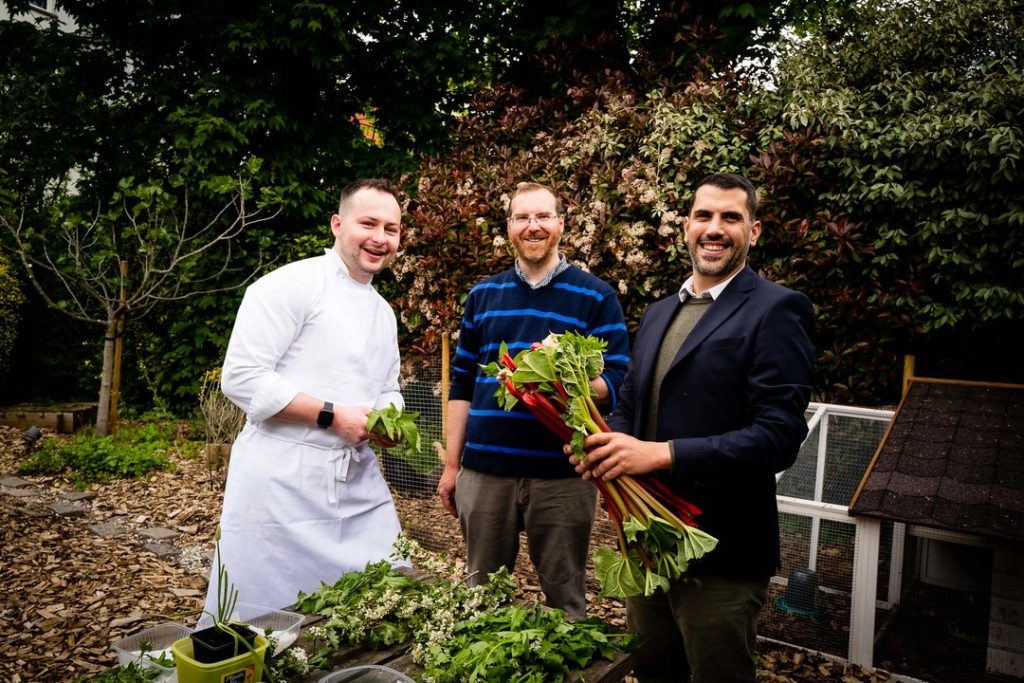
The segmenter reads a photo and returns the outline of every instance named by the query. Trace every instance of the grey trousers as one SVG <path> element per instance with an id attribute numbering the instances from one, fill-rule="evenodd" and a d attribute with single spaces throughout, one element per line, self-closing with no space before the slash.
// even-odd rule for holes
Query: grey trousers
<path id="1" fill-rule="evenodd" d="M 649 597 L 642 596 L 627 598 L 627 622 L 630 630 L 647 639 L 649 656 L 634 671 L 640 683 L 676 683 L 754 683 L 756 635 L 758 615 L 767 597 L 769 579 L 735 580 L 711 576 L 700 576 L 696 580 L 673 581 L 668 594 L 660 591 Z"/>
<path id="2" fill-rule="evenodd" d="M 586 608 L 585 588 L 587 554 L 596 508 L 596 487 L 580 478 L 544 479 L 501 477 L 462 468 L 457 477 L 455 497 L 461 529 L 466 543 L 468 572 L 477 572 L 471 580 L 472 586 L 485 581 L 488 574 L 504 566 L 513 571 L 519 551 L 519 533 L 526 531 L 529 555 L 537 572 L 548 606 L 562 609 L 572 617 L 584 617 Z"/>

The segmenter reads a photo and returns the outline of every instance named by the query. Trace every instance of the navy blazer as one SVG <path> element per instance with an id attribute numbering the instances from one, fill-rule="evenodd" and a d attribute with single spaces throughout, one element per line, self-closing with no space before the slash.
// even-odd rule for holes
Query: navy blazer
<path id="1" fill-rule="evenodd" d="M 706 311 L 678 351 L 660 386 L 656 441 L 673 441 L 675 460 L 672 470 L 659 474 L 680 494 L 703 509 L 696 523 L 720 540 L 716 549 L 691 567 L 696 572 L 741 579 L 772 576 L 779 567 L 779 538 L 775 475 L 792 465 L 807 431 L 805 413 L 810 396 L 813 361 L 813 308 L 807 296 L 762 279 L 746 266 Z M 645 418 L 653 373 L 664 333 L 681 303 L 676 293 L 651 305 L 642 318 L 618 404 L 608 422 L 612 429 L 639 437 Z"/>

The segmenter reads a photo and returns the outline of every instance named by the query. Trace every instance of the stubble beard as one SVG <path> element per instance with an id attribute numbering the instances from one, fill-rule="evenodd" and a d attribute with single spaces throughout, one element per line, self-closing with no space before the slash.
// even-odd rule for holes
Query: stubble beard
<path id="1" fill-rule="evenodd" d="M 527 242 L 520 237 L 513 240 L 513 245 L 515 249 L 517 257 L 522 261 L 529 264 L 537 266 L 543 265 L 549 261 L 557 250 L 557 243 L 553 243 L 548 236 L 545 242 L 539 244 Z"/>
<path id="2" fill-rule="evenodd" d="M 749 245 L 732 243 L 726 247 L 733 249 L 732 254 L 728 259 L 713 261 L 704 261 L 698 254 L 699 244 L 692 244 L 688 242 L 687 245 L 694 271 L 704 277 L 715 278 L 726 276 L 734 271 L 745 262 L 749 249 Z"/>

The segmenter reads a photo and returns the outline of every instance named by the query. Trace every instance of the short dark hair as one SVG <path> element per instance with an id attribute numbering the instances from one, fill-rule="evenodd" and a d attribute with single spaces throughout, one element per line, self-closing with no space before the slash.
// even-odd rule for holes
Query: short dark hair
<path id="1" fill-rule="evenodd" d="M 542 190 L 550 193 L 554 197 L 556 205 L 556 213 L 560 215 L 564 213 L 563 204 L 558 194 L 551 188 L 543 184 L 535 182 L 523 182 L 518 185 L 510 197 L 506 214 L 507 218 L 511 218 L 511 213 L 512 201 L 518 196 L 525 193 Z"/>
<path id="2" fill-rule="evenodd" d="M 757 193 L 752 183 L 746 178 L 737 174 L 729 173 L 714 173 L 706 176 L 696 183 L 693 189 L 693 197 L 702 186 L 709 185 L 722 189 L 742 189 L 746 194 L 746 205 L 751 223 L 756 220 L 758 204 Z"/>
<path id="3" fill-rule="evenodd" d="M 341 190 L 338 208 L 338 215 L 343 214 L 345 204 L 352 196 L 361 190 L 366 189 L 370 189 L 391 194 L 401 206 L 402 201 L 397 189 L 390 183 L 384 179 L 374 178 L 356 180 L 347 185 Z"/>

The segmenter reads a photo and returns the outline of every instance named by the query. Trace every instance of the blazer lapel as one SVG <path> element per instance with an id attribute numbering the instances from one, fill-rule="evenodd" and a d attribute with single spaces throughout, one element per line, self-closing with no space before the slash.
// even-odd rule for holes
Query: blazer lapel
<path id="1" fill-rule="evenodd" d="M 725 290 L 719 298 L 715 300 L 708 310 L 701 318 L 687 337 L 674 358 L 670 370 L 678 364 L 688 355 L 709 337 L 721 324 L 735 313 L 748 299 L 757 282 L 757 275 L 746 265 Z"/>

